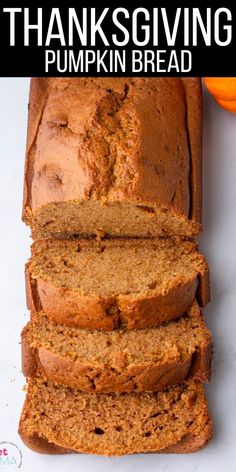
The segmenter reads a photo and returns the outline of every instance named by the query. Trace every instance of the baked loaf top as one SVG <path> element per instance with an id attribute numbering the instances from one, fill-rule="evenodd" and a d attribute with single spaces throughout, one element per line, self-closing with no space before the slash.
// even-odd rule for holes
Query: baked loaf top
<path id="1" fill-rule="evenodd" d="M 40 376 L 29 380 L 28 391 L 20 422 L 19 432 L 23 441 L 29 446 L 39 451 L 45 452 L 45 445 L 49 443 L 48 452 L 52 452 L 53 444 L 63 448 L 63 452 L 68 449 L 79 452 L 106 455 L 118 455 L 144 452 L 167 451 L 163 449 L 178 446 L 179 441 L 191 437 L 190 445 L 194 442 L 196 451 L 208 442 L 212 434 L 212 427 L 202 385 L 192 380 L 157 393 L 97 394 L 85 393 L 56 384 Z M 195 450 L 190 448 L 186 452 Z"/>
<path id="2" fill-rule="evenodd" d="M 23 215 L 25 222 L 31 226 L 34 238 L 79 235 L 85 237 L 101 234 L 116 236 L 156 236 L 169 234 L 191 236 L 200 232 L 201 223 L 201 79 L 154 78 L 34 78 L 31 83 L 25 175 L 24 208 Z"/>
<path id="3" fill-rule="evenodd" d="M 23 372 L 26 377 L 34 376 L 39 366 L 48 379 L 87 391 L 108 392 L 155 391 L 180 382 L 189 375 L 202 381 L 208 381 L 210 374 L 210 367 L 212 344 L 211 335 L 206 326 L 196 302 L 192 308 L 177 321 L 170 322 L 158 328 L 139 330 L 92 331 L 66 327 L 49 320 L 43 313 L 32 313 L 31 320 L 24 329 L 22 333 L 22 362 Z"/>
<path id="4" fill-rule="evenodd" d="M 121 326 L 129 329 L 156 326 L 164 322 L 181 316 L 192 304 L 196 295 L 200 305 L 205 306 L 209 298 L 209 279 L 208 266 L 204 257 L 198 252 L 196 242 L 174 239 L 138 240 L 121 239 L 100 241 L 92 240 L 45 240 L 35 242 L 32 247 L 32 257 L 26 267 L 28 304 L 28 308 L 34 311 L 44 311 L 46 315 L 58 322 L 81 328 L 113 329 Z"/>

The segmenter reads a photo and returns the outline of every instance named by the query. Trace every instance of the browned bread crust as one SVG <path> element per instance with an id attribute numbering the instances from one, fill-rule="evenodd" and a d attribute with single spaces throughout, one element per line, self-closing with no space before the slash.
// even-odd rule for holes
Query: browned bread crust
<path id="1" fill-rule="evenodd" d="M 153 451 L 153 453 L 170 454 L 184 454 L 197 452 L 201 450 L 206 447 L 212 438 L 213 431 L 212 424 L 211 420 L 209 418 L 209 422 L 205 426 L 201 433 L 196 436 L 189 434 L 185 436 L 176 444 L 165 448 L 160 451 Z M 45 438 L 36 434 L 34 434 L 31 436 L 26 435 L 23 427 L 19 427 L 19 434 L 22 440 L 26 446 L 35 452 L 43 454 L 56 455 L 69 454 L 74 453 L 78 454 L 78 452 L 71 449 L 66 449 L 55 444 L 50 442 Z"/>
<path id="2" fill-rule="evenodd" d="M 26 445 L 37 452 L 52 454 L 60 454 L 73 452 L 105 455 L 109 456 L 138 453 L 188 453 L 197 451 L 206 446 L 212 437 L 212 424 L 202 385 L 193 381 L 188 381 L 159 393 L 143 394 L 86 394 L 51 383 L 40 377 L 30 381 L 27 394 L 19 425 L 19 434 Z"/>
<path id="3" fill-rule="evenodd" d="M 27 377 L 34 377 L 39 367 L 50 380 L 85 391 L 110 392 L 156 391 L 181 382 L 189 375 L 202 382 L 209 381 L 211 370 L 211 359 L 212 343 L 211 334 L 207 329 L 203 318 L 196 303 L 188 313 L 178 321 L 171 322 L 161 328 L 157 328 L 126 332 L 122 330 L 107 332 L 88 332 L 80 329 L 64 327 L 48 320 L 42 312 L 32 315 L 32 320 L 24 329 L 22 333 L 22 366 L 23 374 Z M 147 346 L 142 352 L 142 345 Z"/>
<path id="4" fill-rule="evenodd" d="M 37 312 L 43 310 L 47 316 L 59 323 L 80 328 L 109 330 L 119 327 L 123 327 L 127 329 L 156 327 L 163 323 L 177 318 L 190 308 L 196 298 L 200 307 L 205 307 L 209 301 L 210 296 L 209 267 L 204 257 L 198 252 L 196 242 L 178 240 L 169 241 L 131 240 L 78 241 L 57 241 L 48 240 L 36 242 L 32 247 L 32 258 L 26 266 L 26 283 L 27 305 L 29 310 Z M 156 251 L 157 259 L 159 248 L 163 245 L 168 255 L 168 248 L 183 247 L 190 254 L 189 265 L 193 269 L 189 278 L 177 275 L 175 281 L 168 284 L 161 289 L 157 287 L 137 296 L 131 292 L 114 295 L 99 295 L 98 293 L 86 294 L 79 290 L 74 290 L 49 281 L 42 272 L 34 275 L 31 260 L 35 266 L 37 254 L 45 252 L 50 263 L 50 248 L 58 249 L 58 255 L 62 246 L 69 255 L 70 250 L 75 252 L 78 243 L 82 251 L 88 247 L 103 251 L 112 247 L 122 245 L 136 247 L 142 254 L 142 247 L 157 247 Z"/>
<path id="5" fill-rule="evenodd" d="M 35 78 L 31 82 L 25 174 L 23 218 L 31 227 L 35 238 L 63 235 L 81 234 L 85 237 L 102 233 L 117 236 L 147 236 L 149 221 L 151 236 L 170 234 L 192 237 L 201 231 L 201 82 L 198 78 Z M 91 224 L 75 222 L 78 209 L 89 203 L 96 204 Z M 113 206 L 117 218 L 121 209 L 119 222 L 113 218 Z M 135 213 L 139 225 L 131 221 Z M 82 214 L 89 218 L 89 210 Z M 108 213 L 103 222 L 103 216 L 108 208 Z M 98 222 L 94 220 L 97 214 Z"/>
<path id="6" fill-rule="evenodd" d="M 191 211 L 191 219 L 202 222 L 202 97 L 201 80 L 197 78 L 182 78 L 185 87 L 187 110 L 187 129 L 191 159 L 190 172 L 189 176 L 190 182 L 190 187 L 192 192 L 191 196 L 192 200 Z"/>

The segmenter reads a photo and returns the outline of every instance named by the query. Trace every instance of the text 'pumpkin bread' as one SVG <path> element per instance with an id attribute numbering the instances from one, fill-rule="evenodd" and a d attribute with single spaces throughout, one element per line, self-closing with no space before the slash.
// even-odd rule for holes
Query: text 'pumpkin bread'
<path id="1" fill-rule="evenodd" d="M 32 229 L 33 238 L 81 236 L 85 238 L 97 235 L 104 235 L 124 237 L 151 237 L 172 235 L 192 237 L 201 231 L 201 83 L 199 78 L 34 78 L 31 82 L 29 109 L 27 151 L 26 156 L 23 219 Z"/>
<path id="2" fill-rule="evenodd" d="M 96 329 L 110 329 L 124 327 L 128 329 L 153 327 L 180 316 L 190 308 L 196 296 L 200 306 L 205 306 L 209 299 L 209 278 L 208 265 L 204 257 L 199 253 L 195 242 L 173 238 L 154 240 L 150 239 L 140 240 L 119 239 L 113 240 L 45 240 L 35 242 L 32 247 L 32 256 L 26 268 L 26 280 L 28 308 L 33 311 L 43 311 L 50 318 L 60 323 L 81 328 Z"/>

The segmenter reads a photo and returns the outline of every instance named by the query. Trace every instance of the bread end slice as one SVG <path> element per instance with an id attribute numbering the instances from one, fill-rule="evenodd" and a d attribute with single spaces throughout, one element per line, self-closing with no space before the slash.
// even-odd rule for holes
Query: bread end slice
<path id="1" fill-rule="evenodd" d="M 197 451 L 208 443 L 212 435 L 212 426 L 209 412 L 202 384 L 193 380 L 189 380 L 177 385 L 155 393 L 94 394 L 81 392 L 77 389 L 72 389 L 49 381 L 38 371 L 38 377 L 29 380 L 27 394 L 20 421 L 19 434 L 27 446 L 39 452 L 48 453 L 63 453 L 72 452 L 111 456 L 118 456 L 139 453 L 184 453 Z"/>

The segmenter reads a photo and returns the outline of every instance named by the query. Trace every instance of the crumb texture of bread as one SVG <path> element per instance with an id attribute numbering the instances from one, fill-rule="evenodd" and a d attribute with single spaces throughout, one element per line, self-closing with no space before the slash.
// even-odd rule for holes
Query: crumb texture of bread
<path id="1" fill-rule="evenodd" d="M 76 235 L 87 237 L 103 233 L 110 236 L 137 237 L 176 235 L 192 237 L 201 231 L 201 90 L 200 79 L 159 78 L 35 78 L 31 80 L 25 177 L 23 219 L 31 228 L 34 239 L 56 236 L 65 237 Z"/>
<path id="2" fill-rule="evenodd" d="M 196 303 L 193 307 L 179 319 L 168 323 L 158 328 L 152 328 L 141 330 L 132 330 L 94 331 L 67 327 L 56 323 L 48 319 L 43 312 L 31 313 L 31 320 L 24 329 L 22 335 L 22 357 L 23 372 L 26 377 L 31 377 L 35 375 L 39 366 L 46 377 L 56 382 L 85 391 L 108 392 L 156 391 L 183 381 L 189 375 L 204 382 L 209 380 L 212 344 L 211 334 L 208 329 Z"/>
<path id="3" fill-rule="evenodd" d="M 178 238 L 168 239 L 153 239 L 136 240 L 122 239 L 97 241 L 93 240 L 45 240 L 35 242 L 32 247 L 32 257 L 26 268 L 26 286 L 29 309 L 33 311 L 44 311 L 46 315 L 60 323 L 81 328 L 110 330 L 121 326 L 128 329 L 154 327 L 180 316 L 191 307 L 195 297 L 201 306 L 205 306 L 208 301 L 209 274 L 208 265 L 204 257 L 198 252 L 196 243 L 188 240 L 183 241 Z"/>
<path id="4" fill-rule="evenodd" d="M 37 448 L 37 437 L 41 441 L 45 451 L 45 440 L 66 450 L 71 450 L 83 453 L 106 455 L 119 455 L 146 452 L 165 452 L 165 448 L 177 447 L 180 442 L 188 437 L 199 442 L 195 450 L 205 445 L 210 440 L 212 429 L 208 408 L 202 385 L 195 381 L 191 380 L 157 393 L 90 394 L 56 384 L 39 376 L 29 380 L 27 395 L 20 422 L 19 431 L 21 438 L 28 445 Z"/>

